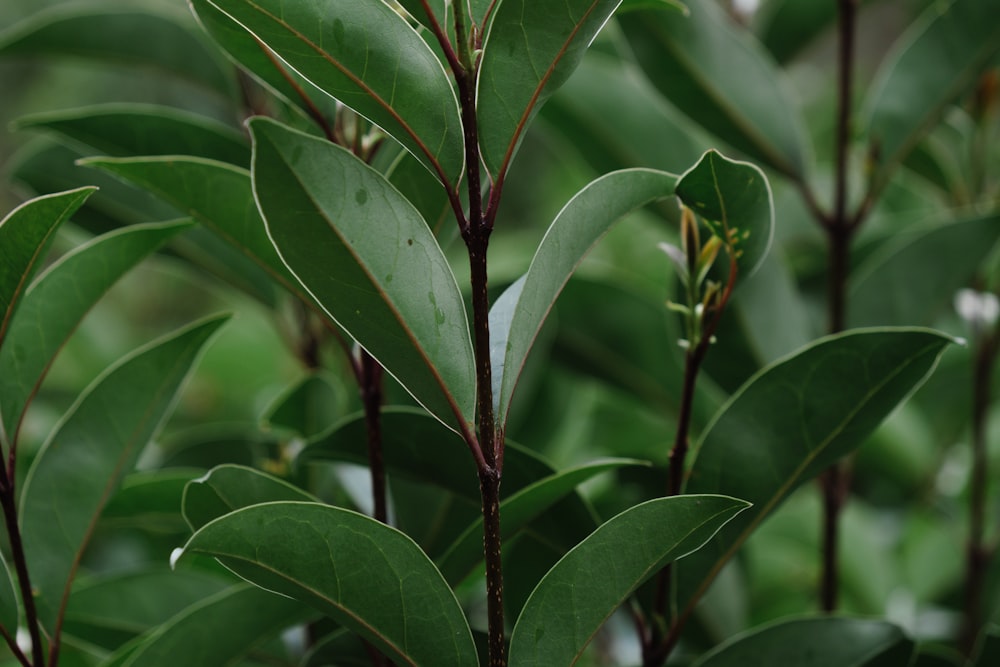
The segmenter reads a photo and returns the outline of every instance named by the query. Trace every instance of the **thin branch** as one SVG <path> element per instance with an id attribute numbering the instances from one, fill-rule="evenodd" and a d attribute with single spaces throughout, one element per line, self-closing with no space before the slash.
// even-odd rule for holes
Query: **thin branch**
<path id="1" fill-rule="evenodd" d="M 19 663 L 25 667 L 32 667 L 30 662 L 18 645 L 15 638 L 11 636 L 7 629 L 0 624 L 0 635 L 2 635 L 10 650 Z"/>
<path id="2" fill-rule="evenodd" d="M 39 620 L 22 540 L 17 518 L 14 488 L 13 484 L 5 484 L 0 495 L 0 502 L 6 523 L 9 539 L 12 559 L 14 563 L 23 603 L 26 622 L 31 642 L 34 667 L 44 667 L 45 663 L 44 646 L 41 637 Z M 58 638 L 54 638 L 51 649 L 54 661 L 58 654 Z"/>

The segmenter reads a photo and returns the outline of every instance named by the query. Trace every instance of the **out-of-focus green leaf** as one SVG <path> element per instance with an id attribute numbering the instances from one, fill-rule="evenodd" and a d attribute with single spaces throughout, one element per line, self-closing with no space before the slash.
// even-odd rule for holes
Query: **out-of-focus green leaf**
<path id="1" fill-rule="evenodd" d="M 41 266 L 58 227 L 71 216 L 95 190 L 92 186 L 55 194 L 42 196 L 24 203 L 9 213 L 0 223 L 0 345 L 4 341 L 14 315 L 33 277 Z"/>
<path id="2" fill-rule="evenodd" d="M 696 661 L 693 667 L 741 667 L 752 664 L 791 665 L 798 667 L 888 667 L 908 664 L 913 653 L 914 645 L 897 626 L 884 621 L 838 617 L 819 617 L 784 620 L 727 641 Z"/>
<path id="3" fill-rule="evenodd" d="M 345 630 L 339 630 L 328 635 L 314 644 L 308 651 L 300 663 L 300 667 L 329 667 L 333 664 L 337 667 L 370 667 L 372 659 L 361 639 L 352 633 Z"/>
<path id="4" fill-rule="evenodd" d="M 691 2 L 689 17 L 670 11 L 646 11 L 623 14 L 619 20 L 639 63 L 653 84 L 676 106 L 692 119 L 736 149 L 793 178 L 803 179 L 809 152 L 801 118 L 777 67 L 750 36 L 729 25 L 716 2 Z"/>
<path id="5" fill-rule="evenodd" d="M 589 184 L 568 202 L 552 223 L 538 248 L 527 273 L 500 296 L 490 311 L 491 353 L 494 409 L 498 418 L 497 428 L 503 430 L 514 389 L 535 338 L 559 293 L 588 250 L 622 217 L 648 203 L 672 195 L 678 177 L 669 173 L 643 169 L 629 169 L 605 175 Z"/>
<path id="6" fill-rule="evenodd" d="M 22 307 L 8 329 L 5 343 L 0 350 L 0 403 L 3 407 L 3 426 L 9 435 L 16 437 L 25 409 L 45 375 L 54 357 L 85 315 L 122 275 L 179 232 L 192 226 L 190 222 L 137 225 L 107 234 L 73 250 L 48 269 L 28 290 L 22 301 Z"/>
<path id="7" fill-rule="evenodd" d="M 265 428 L 276 428 L 294 432 L 305 438 L 310 438 L 329 430 L 334 424 L 337 417 L 336 408 L 341 404 L 339 387 L 329 375 L 320 371 L 305 376 L 275 400 L 262 419 Z"/>
<path id="8" fill-rule="evenodd" d="M 123 646 L 104 662 L 104 667 L 173 667 L 180 664 L 191 665 L 228 665 L 239 664 L 238 659 L 245 656 L 264 640 L 286 628 L 311 618 L 310 610 L 297 601 L 248 585 L 230 587 L 188 607 L 165 623 Z"/>
<path id="9" fill-rule="evenodd" d="M 724 406 L 697 444 L 686 487 L 688 493 L 721 493 L 742 497 L 754 506 L 721 531 L 707 546 L 678 566 L 679 603 L 689 612 L 721 569 L 752 532 L 791 491 L 858 447 L 888 414 L 928 377 L 951 338 L 927 329 L 873 329 L 826 337 L 754 375 Z"/>
<path id="10" fill-rule="evenodd" d="M 484 44 L 478 82 L 477 105 L 480 143 L 483 161 L 494 180 L 503 178 L 529 123 L 545 100 L 566 81 L 582 59 L 591 42 L 618 6 L 622 0 L 507 0 L 498 5 Z"/>
<path id="11" fill-rule="evenodd" d="M 202 478 L 192 481 L 186 486 L 183 499 L 183 514 L 192 530 L 196 531 L 218 517 L 248 506 L 273 501 L 296 501 L 315 502 L 315 498 L 304 491 L 278 478 L 245 466 L 222 465 L 215 468 Z"/>
<path id="12" fill-rule="evenodd" d="M 247 138 L 234 128 L 202 116 L 170 107 L 134 104 L 108 104 L 77 109 L 44 112 L 22 117 L 14 122 L 15 129 L 42 129 L 52 131 L 110 156 L 121 157 L 143 155 L 189 155 L 213 159 L 249 168 L 250 148 Z"/>
<path id="13" fill-rule="evenodd" d="M 29 561 L 40 621 L 50 632 L 54 630 L 59 609 L 67 595 L 81 552 L 86 547 L 98 517 L 112 491 L 118 487 L 124 474 L 133 468 L 142 450 L 169 414 L 176 394 L 196 361 L 205 343 L 227 318 L 216 317 L 197 324 L 128 356 L 103 374 L 80 398 L 43 446 L 29 471 L 22 494 L 20 518 L 25 553 Z"/>
<path id="14" fill-rule="evenodd" d="M 469 667 L 478 663 L 475 646 L 461 607 L 443 578 L 419 547 L 399 531 L 357 513 L 330 506 L 297 502 L 276 502 L 247 507 L 221 517 L 201 528 L 184 547 L 183 553 L 202 553 L 216 557 L 233 570 L 262 586 L 307 602 L 372 643 L 392 660 L 410 665 Z"/>
<path id="15" fill-rule="evenodd" d="M 866 102 L 867 137 L 874 160 L 873 188 L 877 193 L 885 186 L 892 171 L 942 118 L 946 109 L 968 91 L 982 71 L 992 63 L 1000 49 L 1000 23 L 996 19 L 1000 4 L 995 0 L 970 1 L 934 2 L 896 43 L 877 73 Z"/>
<path id="16" fill-rule="evenodd" d="M 189 481 L 203 474 L 203 470 L 191 468 L 169 468 L 136 472 L 124 477 L 119 491 L 110 498 L 101 515 L 101 520 L 104 525 L 112 524 L 116 527 L 126 525 L 161 533 L 188 534 L 188 527 L 181 514 L 181 504 L 184 488 Z"/>
<path id="17" fill-rule="evenodd" d="M 502 529 L 502 538 L 505 542 L 535 518 L 548 510 L 556 503 L 570 493 L 580 484 L 599 474 L 622 467 L 648 464 L 637 460 L 627 459 L 611 459 L 587 464 L 559 472 L 520 490 L 501 503 Z M 437 562 L 442 575 L 453 586 L 461 582 L 483 559 L 482 546 L 483 525 L 481 518 L 468 527 Z"/>
<path id="18" fill-rule="evenodd" d="M 224 12 L 267 45 L 292 67 L 319 88 L 379 126 L 409 150 L 444 182 L 457 183 L 462 173 L 464 161 L 464 140 L 457 99 L 449 79 L 437 58 L 424 41 L 393 8 L 383 2 L 358 3 L 354 0 L 335 0 L 321 4 L 301 3 L 289 5 L 279 0 L 209 0 L 213 6 Z"/>
<path id="19" fill-rule="evenodd" d="M 1000 658 L 1000 634 L 994 629 L 986 633 L 982 641 L 982 646 L 975 667 L 988 667 L 995 664 Z"/>
<path id="20" fill-rule="evenodd" d="M 235 78 L 216 51 L 190 29 L 168 13 L 151 10 L 137 10 L 105 3 L 71 3 L 59 5 L 38 13 L 0 34 L 0 57 L 67 57 L 96 59 L 163 70 L 203 86 L 208 89 L 235 97 Z"/>
<path id="21" fill-rule="evenodd" d="M 818 2 L 802 2 L 798 0 L 772 0 L 763 4 L 758 14 L 760 39 L 779 63 L 786 63 L 792 59 L 836 21 L 837 15 L 837 7 L 836 3 Z"/>
<path id="22" fill-rule="evenodd" d="M 20 612 L 19 603 L 13 578 L 4 556 L 0 554 L 0 601 L 0 626 L 6 631 L 9 636 L 14 636 L 18 627 Z"/>
<path id="23" fill-rule="evenodd" d="M 384 178 L 345 149 L 295 131 L 263 118 L 250 122 L 254 141 L 253 179 L 255 192 L 271 238 L 286 264 L 327 313 L 355 339 L 431 413 L 460 432 L 472 428 L 476 396 L 474 360 L 465 306 L 454 276 L 435 238 L 418 212 Z"/>
<path id="24" fill-rule="evenodd" d="M 681 177 L 676 189 L 677 196 L 708 223 L 714 233 L 725 241 L 729 233 L 735 247 L 740 278 L 745 279 L 751 276 L 763 261 L 770 247 L 774 231 L 774 209 L 771 191 L 766 176 L 758 167 L 749 163 L 731 160 L 714 150 L 709 150 L 695 166 Z"/>
<path id="25" fill-rule="evenodd" d="M 849 303 L 849 320 L 852 326 L 893 325 L 930 325 L 943 310 L 950 307 L 956 291 L 966 285 L 1000 237 L 1000 216 L 988 215 L 933 228 L 916 236 L 902 237 L 890 241 L 883 251 L 875 253 L 852 276 Z"/>
<path id="26" fill-rule="evenodd" d="M 648 501 L 623 512 L 600 526 L 595 532 L 561 559 L 538 584 L 517 620 L 510 640 L 510 664 L 524 666 L 574 665 L 595 633 L 632 592 L 669 563 L 698 549 L 724 525 L 749 505 L 744 501 L 726 497 L 685 495 Z"/>

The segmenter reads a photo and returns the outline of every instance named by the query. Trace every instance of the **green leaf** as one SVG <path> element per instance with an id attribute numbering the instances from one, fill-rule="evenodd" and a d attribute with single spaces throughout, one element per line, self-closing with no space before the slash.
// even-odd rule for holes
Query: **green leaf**
<path id="1" fill-rule="evenodd" d="M 386 3 L 337 0 L 320 4 L 304 3 L 287 4 L 280 0 L 209 0 L 213 6 L 224 12 L 267 45 L 293 68 L 319 88 L 379 126 L 409 150 L 445 183 L 458 183 L 464 166 L 464 140 L 457 99 L 441 63 L 420 36 Z"/>
<path id="2" fill-rule="evenodd" d="M 184 489 L 187 483 L 203 474 L 205 470 L 192 468 L 166 468 L 135 472 L 125 476 L 118 492 L 110 498 L 101 515 L 101 526 L 119 529 L 125 527 L 147 530 L 157 535 L 172 534 L 182 534 L 186 537 L 190 530 L 180 513 Z"/>
<path id="3" fill-rule="evenodd" d="M 868 141 L 873 152 L 875 169 L 872 186 L 877 193 L 885 186 L 892 171 L 942 118 L 946 110 L 972 86 L 981 72 L 991 65 L 1000 48 L 1000 24 L 995 20 L 1000 4 L 994 0 L 934 2 L 895 44 L 876 75 L 865 103 Z"/>
<path id="4" fill-rule="evenodd" d="M 216 557 L 239 574 L 267 588 L 307 602 L 366 639 L 397 664 L 465 667 L 478 664 L 475 647 L 461 607 L 438 571 L 411 539 L 394 529 L 362 515 L 331 506 L 310 503 L 280 502 L 250 506 L 217 519 L 199 530 L 185 546 L 182 553 L 202 553 Z"/>
<path id="5" fill-rule="evenodd" d="M 988 215 L 932 228 L 917 235 L 900 235 L 867 259 L 852 275 L 849 300 L 849 320 L 853 326 L 892 325 L 931 325 L 938 315 L 950 307 L 956 291 L 969 283 L 983 261 L 995 246 L 1000 235 L 1000 217 Z"/>
<path id="6" fill-rule="evenodd" d="M 690 15 L 686 17 L 674 11 L 643 11 L 624 14 L 618 19 L 638 62 L 654 85 L 676 106 L 693 120 L 736 149 L 790 177 L 801 180 L 804 176 L 809 150 L 802 120 L 787 86 L 774 62 L 748 34 L 731 26 L 715 2 L 688 2 Z"/>
<path id="7" fill-rule="evenodd" d="M 502 529 L 502 538 L 505 542 L 535 519 L 569 494 L 579 485 L 599 474 L 626 466 L 649 465 L 648 463 L 632 459 L 609 459 L 586 464 L 562 471 L 532 484 L 511 495 L 501 503 Z M 482 545 L 483 525 L 481 517 L 467 528 L 437 561 L 438 567 L 445 579 L 453 586 L 459 584 L 483 559 Z"/>
<path id="8" fill-rule="evenodd" d="M 15 121 L 14 128 L 20 130 L 27 128 L 49 130 L 108 155 L 117 157 L 157 155 L 190 155 L 222 161 L 249 168 L 250 148 L 245 136 L 234 128 L 200 115 L 168 107 L 139 104 L 106 104 L 76 109 L 44 112 L 22 117 Z"/>
<path id="9" fill-rule="evenodd" d="M 137 225 L 122 229 L 97 238 L 63 256 L 29 288 L 22 301 L 21 308 L 8 330 L 5 344 L 0 349 L 0 401 L 4 430 L 16 440 L 25 409 L 38 388 L 55 356 L 89 310 L 122 276 L 166 241 L 191 226 L 190 222 Z"/>
<path id="10" fill-rule="evenodd" d="M 174 667 L 178 665 L 239 665 L 238 659 L 248 654 L 266 638 L 276 635 L 279 631 L 308 619 L 309 615 L 301 603 L 260 589 L 250 585 L 232 586 L 187 608 L 162 625 L 122 647 L 105 662 L 103 667 Z"/>
<path id="11" fill-rule="evenodd" d="M 316 371 L 308 374 L 296 382 L 277 398 L 267 410 L 262 418 L 262 424 L 265 429 L 277 429 L 293 432 L 304 438 L 311 438 L 330 429 L 339 415 L 337 408 L 343 404 L 343 386 L 338 380 L 323 371 Z"/>
<path id="12" fill-rule="evenodd" d="M 857 331 L 826 337 L 757 373 L 723 407 L 697 444 L 686 487 L 688 493 L 720 493 L 743 497 L 754 506 L 720 532 L 711 543 L 678 567 L 679 599 L 688 614 L 719 571 L 760 523 L 795 489 L 862 444 L 875 428 L 928 377 L 947 344 L 954 341 L 941 333 L 921 329 L 878 329 Z"/>
<path id="13" fill-rule="evenodd" d="M 206 475 L 187 484 L 183 498 L 183 510 L 184 516 L 192 530 L 196 531 L 215 519 L 231 512 L 251 505 L 275 501 L 299 501 L 314 502 L 317 498 L 278 478 L 248 467 L 228 464 L 215 467 Z"/>
<path id="14" fill-rule="evenodd" d="M 271 238 L 285 262 L 315 300 L 431 413 L 460 432 L 469 428 L 474 418 L 476 388 L 473 353 L 465 307 L 455 278 L 437 242 L 418 212 L 379 174 L 344 149 L 262 118 L 250 122 L 254 141 L 253 179 L 255 191 Z"/>
<path id="15" fill-rule="evenodd" d="M 787 63 L 835 23 L 837 18 L 837 7 L 835 3 L 817 2 L 802 2 L 798 0 L 780 0 L 764 3 L 755 19 L 760 23 L 760 39 L 777 61 L 783 64 Z"/>
<path id="16" fill-rule="evenodd" d="M 15 591 L 15 582 L 4 555 L 0 553 L 0 601 L 0 626 L 6 631 L 9 636 L 14 636 L 17 630 L 20 616 L 19 600 Z"/>
<path id="17" fill-rule="evenodd" d="M 887 667 L 908 664 L 915 646 L 897 626 L 884 621 L 838 617 L 819 617 L 782 620 L 725 642 L 697 660 L 692 667 L 741 667 L 752 664 L 791 665 L 798 667 Z"/>
<path id="18" fill-rule="evenodd" d="M 29 471 L 22 494 L 20 520 L 25 552 L 29 562 L 40 620 L 50 632 L 54 630 L 60 608 L 66 597 L 81 555 L 89 540 L 98 517 L 112 491 L 118 487 L 124 474 L 133 468 L 142 450 L 159 429 L 174 404 L 174 398 L 210 336 L 219 328 L 226 318 L 216 317 L 184 329 L 166 339 L 133 353 L 108 370 L 84 392 L 43 446 Z"/>
<path id="19" fill-rule="evenodd" d="M 748 506 L 747 502 L 721 496 L 700 496 L 686 495 L 652 500 L 628 509 L 600 526 L 596 531 L 559 561 L 538 584 L 517 620 L 510 641 L 510 664 L 521 667 L 575 664 L 594 635 L 617 608 L 643 583 L 671 562 L 698 549 L 724 525 Z"/>
<path id="20" fill-rule="evenodd" d="M 9 213 L 0 223 L 0 345 L 4 342 L 13 317 L 33 277 L 40 267 L 60 225 L 70 217 L 97 188 L 87 187 L 60 193 L 42 196 L 24 203 Z"/>
<path id="21" fill-rule="evenodd" d="M 588 250 L 622 217 L 648 203 L 672 195 L 678 178 L 669 173 L 643 169 L 629 169 L 605 175 L 586 186 L 558 214 L 539 246 L 527 273 L 499 297 L 490 312 L 491 354 L 494 408 L 498 418 L 497 428 L 502 430 L 506 421 L 511 398 L 531 347 L 557 296 Z"/>
<path id="22" fill-rule="evenodd" d="M 677 196 L 708 223 L 714 233 L 725 241 L 727 232 L 734 235 L 740 279 L 749 278 L 762 263 L 770 247 L 774 232 L 774 208 L 770 186 L 764 173 L 754 165 L 729 159 L 714 150 L 706 151 L 699 163 L 681 177 L 676 189 Z"/>
<path id="23" fill-rule="evenodd" d="M 235 99 L 235 77 L 219 56 L 216 50 L 180 20 L 183 15 L 159 11 L 139 11 L 105 4 L 75 3 L 59 5 L 37 13 L 0 35 L 0 58 L 13 56 L 86 58 L 149 67 L 166 71 L 216 92 L 222 92 Z"/>
<path id="24" fill-rule="evenodd" d="M 502 180 L 530 121 L 547 98 L 566 81 L 582 59 L 591 42 L 618 6 L 622 0 L 507 0 L 497 6 L 483 49 L 478 82 L 477 109 L 482 158 L 493 180 Z"/>

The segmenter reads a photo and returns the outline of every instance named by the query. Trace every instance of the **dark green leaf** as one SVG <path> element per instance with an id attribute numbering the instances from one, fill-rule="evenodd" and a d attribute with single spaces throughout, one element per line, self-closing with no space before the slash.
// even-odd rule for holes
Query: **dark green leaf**
<path id="1" fill-rule="evenodd" d="M 188 534 L 188 527 L 181 515 L 181 502 L 186 484 L 204 473 L 202 469 L 186 468 L 169 468 L 136 472 L 124 477 L 119 491 L 109 500 L 102 513 L 101 520 L 104 525 L 113 524 L 116 528 L 125 525 L 162 533 Z"/>
<path id="2" fill-rule="evenodd" d="M 275 501 L 302 501 L 311 502 L 316 500 L 313 496 L 278 478 L 245 466 L 222 465 L 215 468 L 202 478 L 190 482 L 186 487 L 183 499 L 183 514 L 192 530 L 196 531 L 218 517 L 251 505 Z"/>
<path id="3" fill-rule="evenodd" d="M 472 427 L 476 391 L 473 353 L 465 307 L 455 278 L 435 238 L 417 211 L 379 174 L 343 148 L 287 128 L 264 118 L 250 122 L 254 141 L 253 179 L 256 195 L 271 237 L 286 264 L 330 316 L 364 347 L 430 412 L 460 432 Z"/>
<path id="4" fill-rule="evenodd" d="M 132 354 L 104 373 L 79 399 L 44 445 L 28 473 L 22 496 L 20 519 L 25 552 L 29 562 L 40 620 L 49 631 L 54 629 L 58 612 L 68 593 L 74 572 L 99 515 L 112 491 L 118 487 L 124 474 L 133 468 L 143 448 L 154 435 L 174 404 L 174 397 L 196 361 L 205 343 L 226 319 L 217 317 L 202 322 Z"/>
<path id="5" fill-rule="evenodd" d="M 279 0 L 209 0 L 211 4 L 231 17 L 261 40 L 293 68 L 318 87 L 382 128 L 408 149 L 444 182 L 456 183 L 461 175 L 464 162 L 464 141 L 457 100 L 448 77 L 434 53 L 398 13 L 386 3 L 337 0 L 320 4 L 304 3 L 286 4 Z"/>
<path id="6" fill-rule="evenodd" d="M 728 233 L 732 235 L 738 258 L 739 276 L 742 280 L 750 277 L 763 261 L 770 247 L 774 231 L 774 209 L 770 187 L 764 173 L 757 167 L 749 163 L 730 160 L 714 150 L 709 150 L 697 165 L 683 175 L 677 185 L 677 196 L 708 223 L 714 233 L 725 241 Z"/>
<path id="7" fill-rule="evenodd" d="M 743 667 L 747 665 L 786 665 L 798 667 L 890 667 L 908 664 L 915 646 L 897 626 L 884 621 L 834 617 L 787 619 L 725 642 L 695 662 L 693 667 Z"/>
<path id="8" fill-rule="evenodd" d="M 892 170 L 941 119 L 947 109 L 969 89 L 983 70 L 990 65 L 1000 49 L 1000 23 L 996 19 L 1000 4 L 994 0 L 934 2 L 895 44 L 883 63 L 871 87 L 870 97 L 866 100 L 867 136 L 873 154 L 876 169 L 872 186 L 877 191 L 884 187 Z"/>
<path id="9" fill-rule="evenodd" d="M 502 179 L 530 121 L 547 98 L 569 78 L 594 38 L 622 0 L 506 0 L 497 6 L 484 46 L 479 75 L 477 98 L 480 143 L 483 160 L 494 179 Z"/>
<path id="10" fill-rule="evenodd" d="M 55 194 L 42 196 L 24 203 L 9 213 L 0 223 L 0 345 L 4 342 L 13 317 L 33 277 L 40 267 L 53 240 L 56 229 L 72 215 L 95 190 L 92 186 Z"/>
<path id="11" fill-rule="evenodd" d="M 249 168 L 250 148 L 246 137 L 234 128 L 202 116 L 169 107 L 133 104 L 109 104 L 78 109 L 38 113 L 15 120 L 15 129 L 36 128 L 52 131 L 107 155 L 118 157 L 157 155 L 190 155 L 222 161 Z"/>
<path id="12" fill-rule="evenodd" d="M 754 375 L 724 406 L 698 443 L 686 488 L 689 493 L 723 493 L 741 497 L 753 503 L 753 507 L 724 529 L 706 547 L 678 567 L 679 602 L 691 609 L 723 566 L 761 522 L 795 489 L 859 446 L 888 414 L 926 379 L 951 339 L 935 331 L 916 329 L 877 329 L 858 331 L 827 337 Z"/>
<path id="13" fill-rule="evenodd" d="M 724 525 L 748 506 L 744 501 L 720 496 L 701 496 L 685 495 L 648 501 L 623 512 L 600 526 L 595 532 L 560 560 L 538 584 L 517 620 L 510 642 L 510 664 L 521 667 L 575 664 L 595 633 L 632 592 L 669 563 L 698 549 Z"/>
<path id="14" fill-rule="evenodd" d="M 26 408 L 46 373 L 54 357 L 85 315 L 116 281 L 171 237 L 191 226 L 191 222 L 137 225 L 107 234 L 73 250 L 48 269 L 28 290 L 22 302 L 22 307 L 8 329 L 8 336 L 0 352 L 0 403 L 3 407 L 3 427 L 15 440 Z"/>
<path id="15" fill-rule="evenodd" d="M 15 589 L 14 579 L 4 556 L 0 553 L 0 591 L 0 625 L 10 636 L 14 636 L 17 631 L 20 614 L 19 602 Z"/>
<path id="16" fill-rule="evenodd" d="M 749 35 L 729 25 L 717 2 L 689 2 L 690 15 L 686 17 L 674 11 L 644 11 L 624 14 L 619 20 L 638 61 L 654 85 L 675 105 L 695 121 L 733 147 L 793 178 L 803 178 L 809 150 L 801 118 L 778 68 Z"/>
<path id="17" fill-rule="evenodd" d="M 822 2 L 801 2 L 801 0 L 773 0 L 763 4 L 758 16 L 763 15 L 761 19 L 760 39 L 778 62 L 785 63 L 793 58 L 821 34 L 836 23 L 838 5 L 834 3 Z"/>
<path id="18" fill-rule="evenodd" d="M 438 571 L 411 539 L 390 527 L 362 515 L 335 507 L 310 503 L 278 502 L 247 507 L 217 519 L 196 532 L 182 552 L 212 554 L 239 574 L 263 586 L 311 604 L 341 624 L 364 637 L 397 664 L 465 667 L 478 664 L 472 636 L 459 604 Z"/>
<path id="19" fill-rule="evenodd" d="M 608 174 L 590 183 L 571 200 L 556 217 L 538 248 L 526 275 L 510 287 L 496 302 L 490 312 L 491 350 L 494 407 L 498 420 L 497 428 L 503 430 L 513 392 L 531 347 L 557 296 L 587 251 L 622 217 L 648 203 L 672 195 L 678 178 L 670 173 L 642 169 L 631 169 Z"/>
<path id="20" fill-rule="evenodd" d="M 293 432 L 304 438 L 311 438 L 330 429 L 338 416 L 337 409 L 342 403 L 342 385 L 325 372 L 317 371 L 307 375 L 293 385 L 275 400 L 262 419 L 264 428 L 274 428 Z"/>

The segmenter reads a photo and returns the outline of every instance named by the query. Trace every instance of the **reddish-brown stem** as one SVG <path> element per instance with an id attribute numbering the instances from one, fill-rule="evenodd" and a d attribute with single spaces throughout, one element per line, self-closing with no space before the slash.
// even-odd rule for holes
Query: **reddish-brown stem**
<path id="1" fill-rule="evenodd" d="M 383 368 L 366 350 L 361 350 L 360 369 L 361 367 L 360 388 L 365 418 L 367 437 L 367 445 L 373 497 L 374 518 L 384 524 L 388 521 L 384 464 L 382 452 L 381 420 Z"/>
<path id="2" fill-rule="evenodd" d="M 6 523 L 12 559 L 15 567 L 25 613 L 25 620 L 31 641 L 32 651 L 33 667 L 45 667 L 45 655 L 39 625 L 39 621 L 17 517 L 14 485 L 5 481 L 0 489 L 0 502 Z M 50 649 L 50 664 L 55 665 L 58 657 L 58 640 L 55 639 Z"/>
<path id="3" fill-rule="evenodd" d="M 333 143 L 337 143 L 333 127 L 298 82 L 291 75 L 270 49 L 259 39 L 255 36 L 253 37 L 261 50 L 299 97 L 303 104 L 306 112 L 309 116 L 321 129 L 327 139 Z"/>
<path id="4" fill-rule="evenodd" d="M 10 635 L 6 628 L 0 626 L 0 632 L 12 654 L 23 667 L 32 667 L 30 661 L 17 644 L 15 637 Z"/>
<path id="5" fill-rule="evenodd" d="M 489 667 L 506 667 L 507 663 L 504 627 L 503 584 L 500 525 L 500 474 L 495 470 L 481 471 L 479 476 L 484 526 L 484 552 L 486 571 L 489 660 Z"/>

